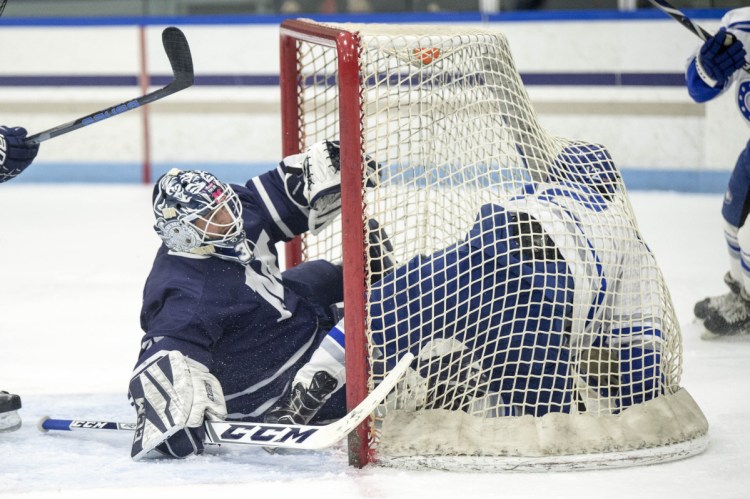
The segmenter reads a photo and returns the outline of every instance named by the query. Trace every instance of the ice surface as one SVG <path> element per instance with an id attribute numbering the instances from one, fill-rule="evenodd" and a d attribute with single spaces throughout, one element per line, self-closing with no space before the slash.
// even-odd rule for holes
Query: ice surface
<path id="1" fill-rule="evenodd" d="M 702 455 L 681 461 L 639 468 L 567 473 L 523 474 L 506 473 L 482 474 L 432 471 L 410 472 L 372 467 L 358 470 L 348 467 L 344 445 L 322 452 L 271 455 L 260 449 L 220 448 L 182 461 L 134 462 L 129 458 L 130 433 L 40 433 L 35 426 L 41 416 L 132 421 L 134 415 L 124 395 L 140 337 L 138 317 L 142 286 L 159 242 L 151 229 L 150 188 L 142 186 L 54 185 L 0 185 L 0 388 L 22 395 L 24 426 L 17 432 L 0 434 L 0 497 L 129 498 L 195 497 L 404 498 L 456 499 L 461 497 L 586 498 L 750 498 L 750 342 L 703 341 L 692 321 L 692 305 L 704 296 L 726 292 L 721 278 L 728 264 L 722 236 L 721 196 L 666 193 L 630 193 L 642 231 L 664 271 L 683 330 L 685 346 L 683 384 L 701 406 L 710 423 L 711 445 Z"/>

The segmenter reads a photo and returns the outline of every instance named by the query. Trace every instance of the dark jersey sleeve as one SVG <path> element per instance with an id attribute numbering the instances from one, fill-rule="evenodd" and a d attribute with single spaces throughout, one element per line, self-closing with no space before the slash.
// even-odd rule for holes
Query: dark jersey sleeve
<path id="1" fill-rule="evenodd" d="M 278 168 L 249 180 L 244 187 L 238 186 L 233 186 L 243 203 L 243 217 L 246 222 L 247 237 L 252 241 L 257 241 L 260 229 L 266 231 L 272 242 L 287 241 L 308 230 L 308 213 L 292 201 L 285 191 L 282 171 Z"/>
<path id="2" fill-rule="evenodd" d="M 142 328 L 145 332 L 139 359 L 143 360 L 159 350 L 177 350 L 211 368 L 213 360 L 210 355 L 211 347 L 221 336 L 221 330 L 216 323 L 215 315 L 207 305 L 204 293 L 206 286 L 205 265 L 200 265 L 201 261 L 169 256 L 166 247 L 162 246 L 157 255 L 154 265 L 144 288 L 143 305 L 140 318 Z M 212 278 L 221 278 L 220 274 Z"/>

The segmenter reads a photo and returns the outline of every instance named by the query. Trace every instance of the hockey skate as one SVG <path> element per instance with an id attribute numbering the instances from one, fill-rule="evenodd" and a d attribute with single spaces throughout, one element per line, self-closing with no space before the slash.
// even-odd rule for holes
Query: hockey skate
<path id="1" fill-rule="evenodd" d="M 440 357 L 433 357 L 426 359 L 420 359 L 418 366 L 419 374 L 428 380 L 426 402 L 424 408 L 429 409 L 445 409 L 453 411 L 461 410 L 468 413 L 473 400 L 482 398 L 486 395 L 489 387 L 489 381 L 486 373 L 482 372 L 481 364 L 473 360 L 473 355 L 460 352 L 453 352 Z"/>
<path id="2" fill-rule="evenodd" d="M 696 318 L 701 320 L 705 319 L 710 315 L 722 314 L 726 310 L 737 307 L 744 301 L 741 296 L 741 287 L 740 283 L 733 279 L 728 271 L 724 277 L 725 284 L 730 288 L 730 292 L 719 296 L 712 297 L 708 297 L 696 303 L 694 307 L 694 314 Z"/>
<path id="3" fill-rule="evenodd" d="M 301 383 L 297 383 L 280 399 L 278 404 L 270 409 L 264 416 L 264 423 L 306 425 L 315 415 L 339 384 L 334 377 L 324 371 L 318 371 L 312 378 L 309 388 L 305 388 Z"/>
<path id="4" fill-rule="evenodd" d="M 20 428 L 22 424 L 21 419 L 17 412 L 21 407 L 21 400 L 18 395 L 10 394 L 5 391 L 0 391 L 0 432 L 11 432 Z"/>
<path id="5" fill-rule="evenodd" d="M 704 315 L 703 325 L 705 330 L 702 335 L 703 339 L 730 338 L 736 339 L 744 337 L 750 338 L 750 298 L 741 288 L 736 293 L 733 284 L 738 284 L 727 274 L 725 281 L 730 287 L 731 291 L 726 295 L 707 299 L 695 305 L 695 316 L 700 318 L 699 314 Z"/>

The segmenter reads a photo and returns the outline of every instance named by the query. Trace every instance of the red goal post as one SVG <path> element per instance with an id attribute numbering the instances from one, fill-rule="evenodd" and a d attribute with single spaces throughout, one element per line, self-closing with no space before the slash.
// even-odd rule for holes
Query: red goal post
<path id="1" fill-rule="evenodd" d="M 570 208 L 570 225 L 587 224 L 592 243 L 563 231 L 547 211 L 535 214 L 548 235 L 569 263 L 582 253 L 606 261 L 565 267 L 576 284 L 576 298 L 567 313 L 547 319 L 552 329 L 517 330 L 520 307 L 507 310 L 508 322 L 492 328 L 466 322 L 461 303 L 453 309 L 416 310 L 401 323 L 416 327 L 423 311 L 442 327 L 434 336 L 420 337 L 416 367 L 373 416 L 349 437 L 350 463 L 359 467 L 373 461 L 388 466 L 497 470 L 572 469 L 614 467 L 673 460 L 699 453 L 707 446 L 707 423 L 698 405 L 681 385 L 682 340 L 669 293 L 653 256 L 644 248 L 624 185 L 605 148 L 550 135 L 540 126 L 502 33 L 473 27 L 345 24 L 322 24 L 305 20 L 286 20 L 280 30 L 283 155 L 295 154 L 321 139 L 341 140 L 342 218 L 317 236 L 307 235 L 287 245 L 287 267 L 313 257 L 344 262 L 347 404 L 350 410 L 362 400 L 384 373 L 401 341 L 412 341 L 411 333 L 376 345 L 372 307 L 378 255 L 371 253 L 369 220 L 377 219 L 394 244 L 393 258 L 400 267 L 441 250 L 451 251 L 476 224 L 481 209 L 489 204 L 513 205 L 528 184 L 550 183 L 554 175 L 576 188 L 590 189 L 587 171 L 606 172 L 600 180 L 605 193 L 618 192 L 607 201 L 608 210 Z M 649 314 L 656 332 L 623 338 L 612 332 L 635 328 L 635 320 L 618 317 L 612 301 Z M 368 189 L 364 169 L 366 154 L 379 161 L 378 185 Z M 604 266 L 610 281 L 583 290 Z M 615 287 L 605 302 L 597 303 L 597 288 Z M 473 282 L 456 292 L 470 295 L 484 283 Z M 654 366 L 635 372 L 628 369 L 649 362 Z M 603 244 L 597 256 L 589 244 Z"/>
<path id="2" fill-rule="evenodd" d="M 280 70 L 282 128 L 282 152 L 284 156 L 300 152 L 317 140 L 339 138 L 341 148 L 340 159 L 342 171 L 342 219 L 341 223 L 343 264 L 346 271 L 344 275 L 347 381 L 347 410 L 354 409 L 367 395 L 367 372 L 365 337 L 365 272 L 362 173 L 364 153 L 362 140 L 359 53 L 359 37 L 354 33 L 297 20 L 287 20 L 281 25 L 280 36 L 281 65 Z M 303 109 L 305 80 L 301 72 L 298 50 L 300 41 L 334 49 L 336 54 L 337 101 L 340 107 L 333 123 L 327 123 L 317 134 L 311 142 L 306 132 Z M 368 424 L 365 420 L 349 438 L 350 461 L 353 465 L 362 466 L 369 462 Z M 286 246 L 286 268 L 297 265 L 304 257 L 303 242 L 300 237 Z M 335 120 L 350 125 L 339 129 Z M 324 75 L 330 79 L 334 75 Z"/>

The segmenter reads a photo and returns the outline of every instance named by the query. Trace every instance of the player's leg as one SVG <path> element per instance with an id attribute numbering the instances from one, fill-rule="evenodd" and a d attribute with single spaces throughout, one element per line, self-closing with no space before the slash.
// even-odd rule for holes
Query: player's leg
<path id="1" fill-rule="evenodd" d="M 21 400 L 19 396 L 5 391 L 0 391 L 0 432 L 9 432 L 14 431 L 20 428 L 22 423 L 18 411 L 21 407 Z"/>
<path id="2" fill-rule="evenodd" d="M 712 315 L 720 313 L 724 310 L 742 305 L 743 303 L 740 296 L 742 289 L 742 276 L 740 254 L 740 248 L 738 240 L 738 228 L 730 223 L 725 221 L 724 233 L 727 244 L 730 268 L 723 277 L 725 283 L 729 289 L 727 293 L 716 296 L 707 297 L 695 304 L 694 309 L 694 314 L 698 319 L 703 320 Z"/>
<path id="3" fill-rule="evenodd" d="M 733 336 L 750 334 L 750 294 L 749 290 L 750 274 L 750 224 L 744 224 L 737 232 L 737 240 L 739 251 L 738 265 L 740 276 L 740 280 L 734 278 L 734 272 L 728 272 L 725 276 L 725 282 L 730 286 L 730 291 L 723 300 L 711 299 L 715 304 L 715 309 L 705 317 L 703 324 L 707 332 L 706 337 L 721 336 Z"/>
<path id="4" fill-rule="evenodd" d="M 405 265 L 387 274 L 370 289 L 372 323 L 376 345 L 386 345 L 385 338 L 410 337 L 405 343 L 417 350 L 420 342 L 419 337 L 430 337 L 432 324 L 427 315 L 432 309 L 429 302 L 434 287 L 443 287 L 448 275 L 458 275 L 458 253 L 466 253 L 469 247 L 464 244 L 461 250 L 445 250 L 429 257 L 415 257 Z M 345 343 L 344 324 L 343 319 L 327 333 L 310 359 L 297 373 L 289 390 L 264 416 L 265 423 L 307 424 L 327 400 L 345 384 L 345 368 L 344 361 Z M 412 329 L 402 321 L 390 319 L 400 314 L 407 315 L 409 306 L 422 308 L 422 323 Z M 410 298 L 418 287 L 422 299 L 414 303 Z M 433 277 L 423 281 L 419 278 L 426 275 Z M 456 296 L 449 296 L 446 300 L 457 300 Z M 394 356 L 397 352 L 389 352 L 389 356 Z"/>
<path id="5" fill-rule="evenodd" d="M 298 370 L 289 388 L 279 400 L 264 414 L 264 421 L 268 423 L 297 424 L 306 424 L 312 420 L 317 413 L 334 393 L 344 386 L 345 380 L 344 347 L 344 327 L 342 319 L 338 324 L 331 329 L 322 339 L 319 346 L 313 353 L 309 361 Z"/>
<path id="6" fill-rule="evenodd" d="M 336 323 L 323 338 L 309 361 L 296 374 L 291 386 L 279 400 L 264 416 L 264 420 L 270 423 L 305 424 L 311 421 L 326 403 L 345 383 L 344 350 L 344 332 L 343 319 L 338 302 L 342 302 L 343 296 L 333 300 L 334 296 L 326 288 L 335 283 L 335 279 L 328 279 L 329 283 L 321 290 L 319 282 L 309 283 L 309 270 L 300 271 L 298 267 L 309 266 L 316 262 L 310 262 L 284 272 L 284 278 L 301 296 L 312 297 L 320 303 L 320 295 L 328 296 L 322 303 L 331 307 L 334 317 L 331 324 Z M 375 282 L 392 272 L 394 266 L 392 245 L 386 232 L 375 219 L 370 219 L 368 223 L 369 257 L 372 281 Z M 332 274 L 331 270 L 323 272 L 327 275 Z M 331 411 L 326 412 L 328 418 Z M 334 407 L 333 414 L 337 412 Z M 340 267 L 336 267 L 340 273 Z"/>
<path id="7" fill-rule="evenodd" d="M 730 268 L 723 278 L 730 290 L 727 294 L 707 298 L 695 304 L 694 311 L 697 318 L 704 319 L 704 327 L 712 333 L 719 335 L 735 335 L 750 324 L 750 228 L 745 223 L 750 207 L 750 141 L 740 155 L 731 176 L 724 200 L 722 214 L 725 220 L 725 228 L 724 232 L 728 250 Z"/>

